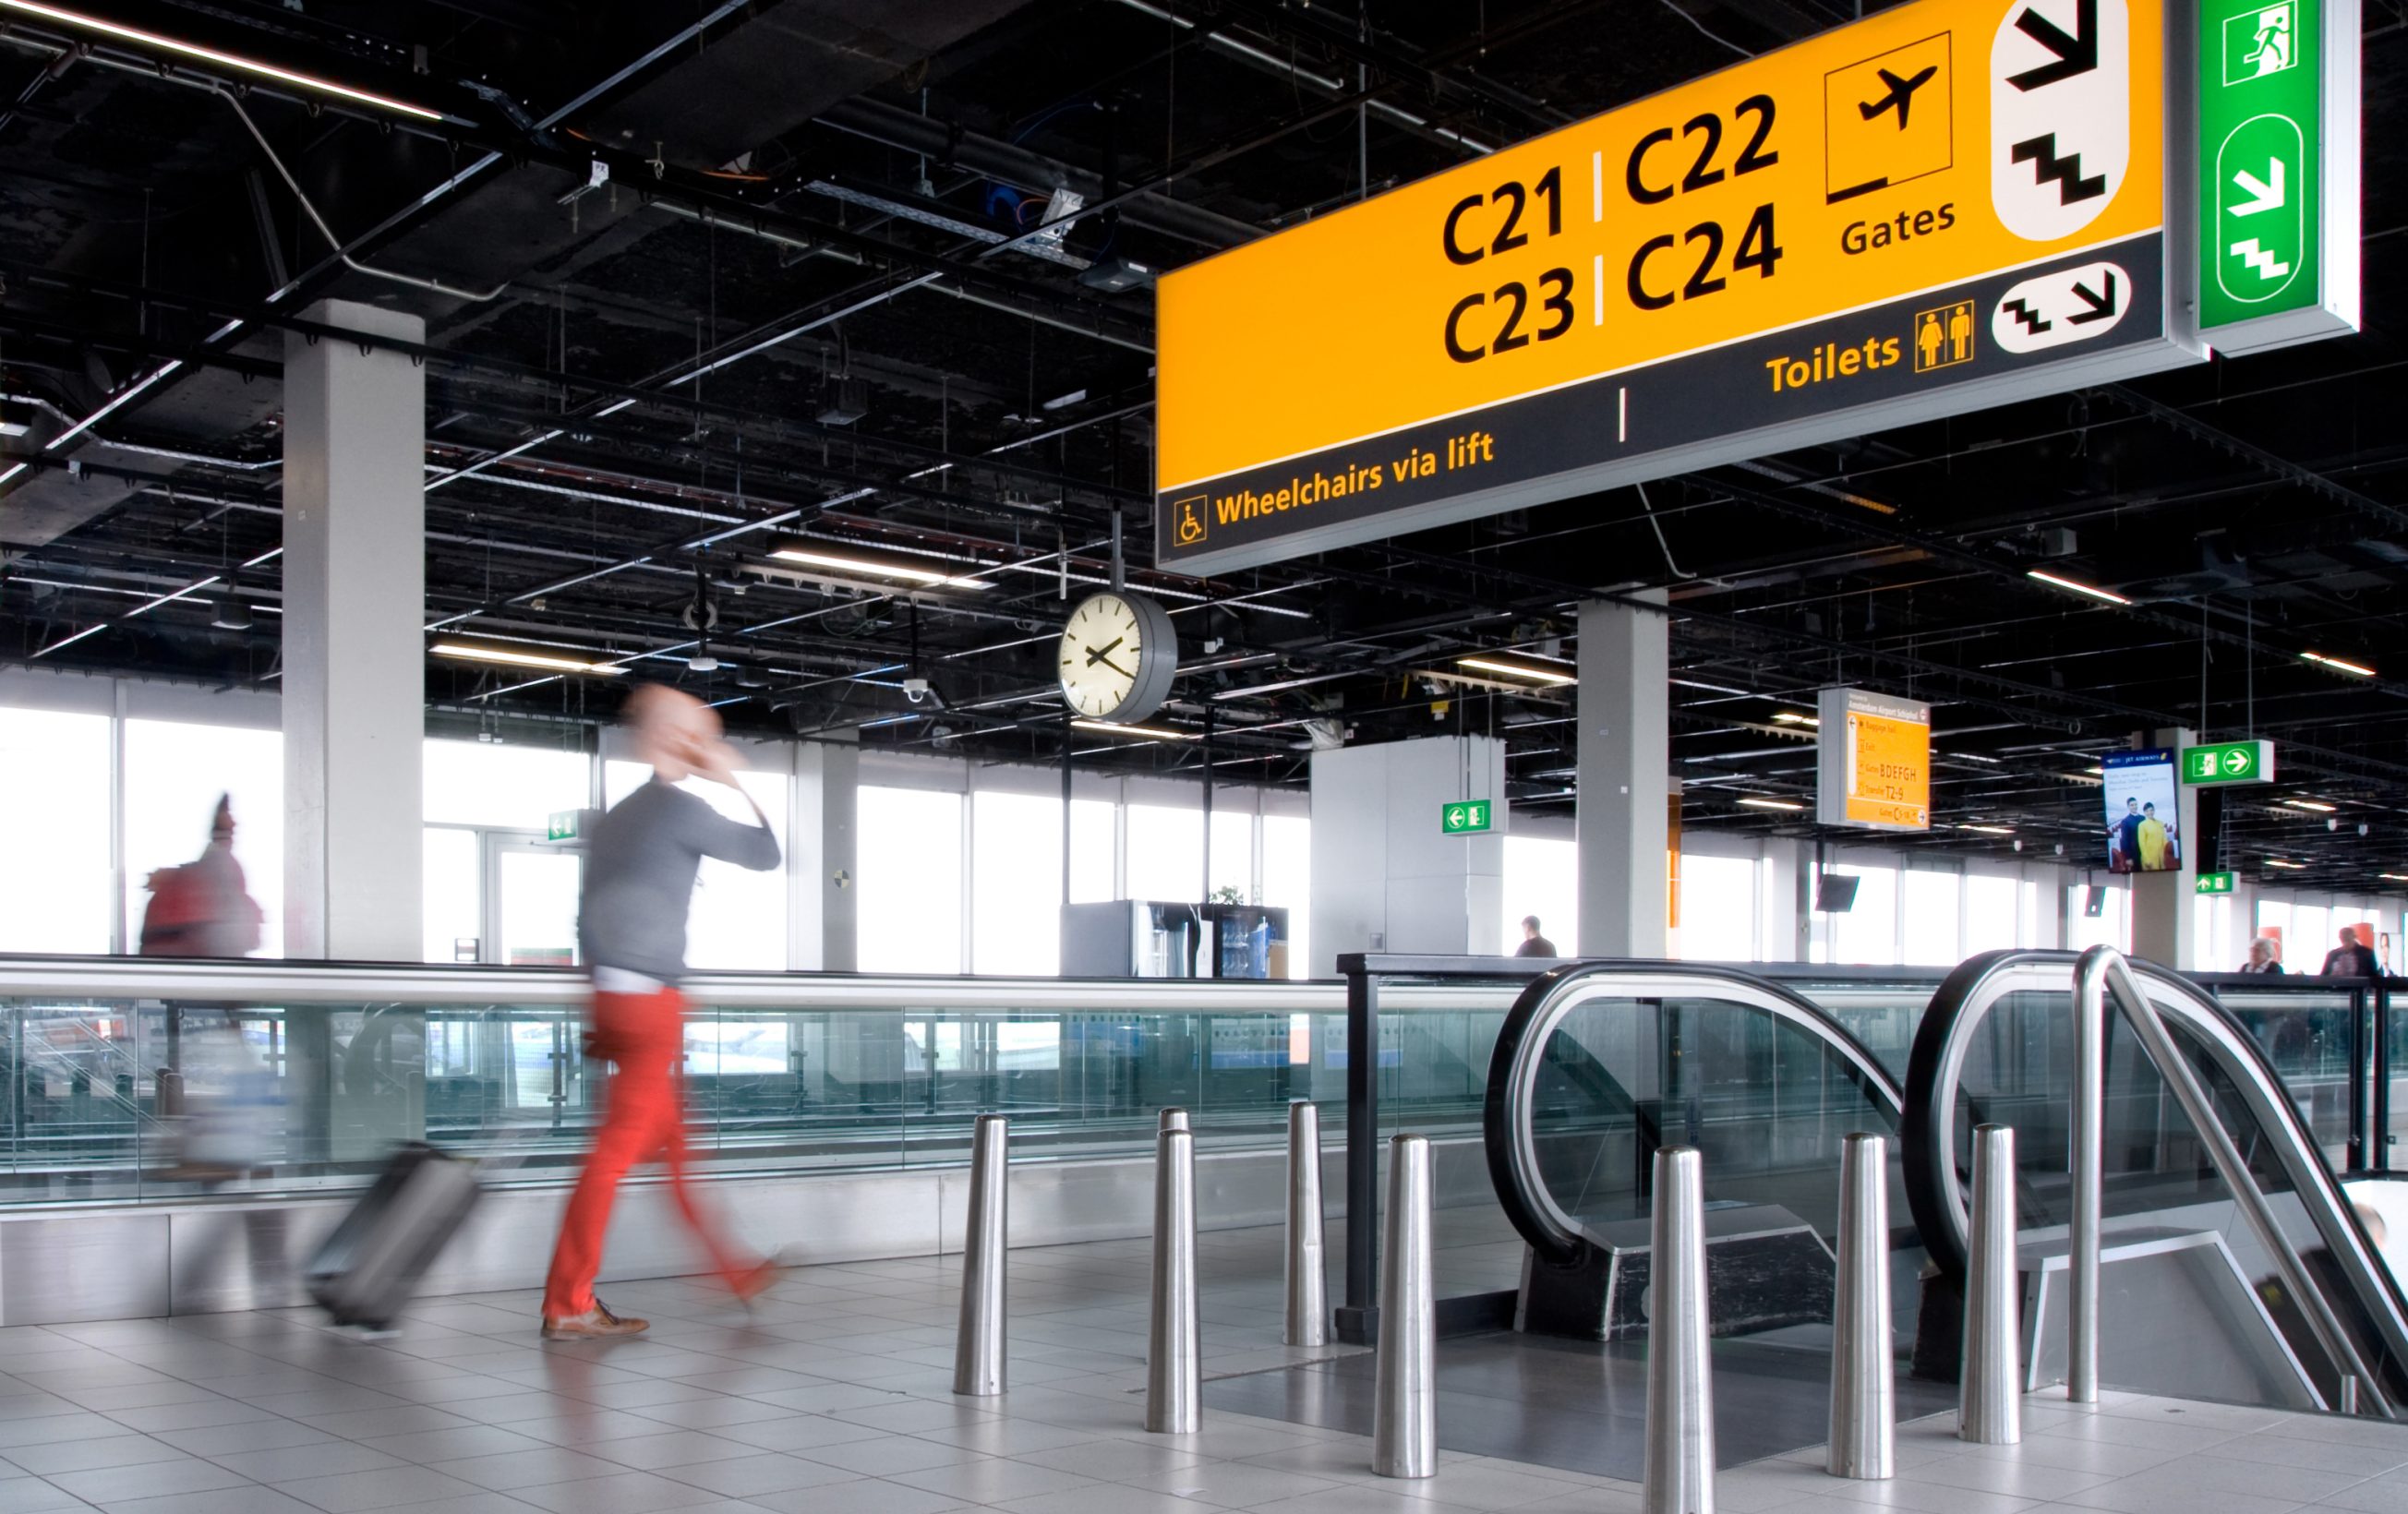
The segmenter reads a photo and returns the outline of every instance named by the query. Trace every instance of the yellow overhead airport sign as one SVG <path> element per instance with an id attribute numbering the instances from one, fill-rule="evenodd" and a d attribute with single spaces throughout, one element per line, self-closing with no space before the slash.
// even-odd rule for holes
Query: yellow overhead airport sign
<path id="1" fill-rule="evenodd" d="M 2188 360 L 2197 349 L 2170 318 L 2166 151 L 2166 18 L 2161 0 L 1918 0 L 1166 275 L 1158 285 L 1158 557 L 1190 572 L 1236 567 Z"/>
<path id="2" fill-rule="evenodd" d="M 1821 823 L 1893 830 L 1928 830 L 1930 796 L 1930 725 L 1928 706 L 1850 688 L 1822 690 L 1819 700 L 1817 821 Z"/>

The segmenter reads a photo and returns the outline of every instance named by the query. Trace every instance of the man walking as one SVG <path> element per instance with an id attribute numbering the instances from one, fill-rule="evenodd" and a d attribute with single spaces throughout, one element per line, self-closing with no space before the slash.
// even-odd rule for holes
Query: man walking
<path id="1" fill-rule="evenodd" d="M 632 1165 L 664 1154 L 675 1202 L 721 1278 L 739 1298 L 750 1299 L 770 1284 L 776 1270 L 767 1262 L 739 1262 L 716 1226 L 702 1214 L 688 1183 L 681 1071 L 685 1001 L 680 990 L 691 896 L 701 858 L 715 857 L 758 872 L 780 866 L 781 849 L 756 802 L 753 826 L 730 821 L 677 784 L 694 776 L 738 790 L 735 751 L 724 741 L 716 713 L 691 696 L 659 684 L 635 689 L 624 711 L 638 759 L 652 766 L 652 779 L 608 811 L 591 841 L 580 904 L 580 950 L 595 981 L 589 1056 L 616 1064 L 604 1122 L 567 1207 L 542 1302 L 542 1335 L 555 1340 L 638 1335 L 649 1321 L 614 1316 L 593 1294 L 618 1182 Z"/>

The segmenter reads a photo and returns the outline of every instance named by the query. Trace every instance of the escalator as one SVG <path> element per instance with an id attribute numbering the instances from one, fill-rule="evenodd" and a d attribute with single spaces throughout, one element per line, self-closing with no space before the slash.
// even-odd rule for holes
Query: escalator
<path id="1" fill-rule="evenodd" d="M 2225 1401 L 2400 1417 L 2408 1403 L 2408 1315 L 2397 1282 L 2312 1123 L 2312 1092 L 2284 1078 L 2265 1043 L 2207 992 L 2182 976 L 2138 962 L 2105 1006 L 2100 1379 L 2111 1386 Z M 2061 1376 L 2071 1185 L 2068 1173 L 2076 956 L 2070 952 L 2009 951 L 1969 960 L 1942 985 L 1918 1026 L 1907 1073 L 1902 1136 L 1908 1202 L 1934 1274 L 1928 1297 L 1944 1304 L 1962 1283 L 1971 1128 L 1980 1121 L 2015 1127 L 2027 1380 L 2034 1388 Z M 2141 1013 L 2155 1018 L 2213 1132 L 2203 1132 L 2143 1040 Z M 1954 1368 L 1945 1332 L 1928 1328 L 1917 1365 L 1929 1372 Z"/>
<path id="2" fill-rule="evenodd" d="M 1840 1143 L 1851 1132 L 1896 1133 L 1904 1106 L 1899 1082 L 1834 1016 L 1803 995 L 1752 973 L 1687 964 L 1588 963 L 1555 969 L 1532 981 L 1508 1014 L 1492 1060 L 1484 1124 L 1490 1175 L 1506 1217 L 1528 1246 L 1514 1322 L 1525 1333 L 1615 1342 L 1644 1338 L 1652 1155 L 1660 1145 L 1697 1146 L 1705 1155 L 1710 1293 L 1716 1335 L 1818 1347 L 1828 1337 Z M 1895 1236 L 1910 1307 L 1919 1250 L 1910 1232 Z M 1894 1192 L 1893 1213 L 1909 1212 Z"/>
<path id="3" fill-rule="evenodd" d="M 1636 1343 L 1645 1336 L 1650 1157 L 1658 1145 L 1698 1146 L 1706 1157 L 1709 1293 L 1717 1350 L 1816 1357 L 1828 1348 L 1841 1139 L 1857 1130 L 1893 1136 L 1890 1218 L 1895 1338 L 1922 1380 L 1952 1384 L 1956 1373 L 1972 1127 L 1989 1121 L 2015 1127 L 2027 1383 L 2035 1389 L 2063 1377 L 2071 1191 L 2068 1162 L 2077 955 L 2019 950 L 1973 958 L 1932 989 L 1910 987 L 1912 1047 L 1872 1050 L 1848 1026 L 1867 1023 L 1861 982 L 1833 1005 L 1824 985 L 1686 964 L 1587 963 L 1535 978 L 1507 1016 L 1491 1065 L 1484 1122 L 1489 1174 L 1505 1215 L 1527 1247 L 1513 1322 L 1526 1335 Z M 2408 1308 L 2366 1221 L 2399 1190 L 2353 1197 L 2333 1167 L 2344 1147 L 2317 1128 L 2334 1091 L 2198 983 L 2142 963 L 2122 981 L 2182 1074 L 2170 1082 L 2147 1050 L 2132 1007 L 2106 1001 L 2101 1378 L 2108 1386 L 2185 1397 L 2399 1418 L 2408 1407 Z M 2216 1135 L 2206 1138 L 2187 1109 L 2202 1110 Z"/>

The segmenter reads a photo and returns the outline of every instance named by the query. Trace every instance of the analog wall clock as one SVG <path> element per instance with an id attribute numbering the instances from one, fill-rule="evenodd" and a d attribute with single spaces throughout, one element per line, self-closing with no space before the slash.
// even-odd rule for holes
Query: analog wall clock
<path id="1" fill-rule="evenodd" d="M 1075 715 L 1100 721 L 1127 722 L 1144 719 L 1159 707 L 1168 694 L 1176 666 L 1176 636 L 1168 613 L 1156 603 L 1139 595 L 1114 592 L 1097 593 L 1079 604 L 1068 621 L 1059 645 L 1058 674 L 1066 703 Z"/>

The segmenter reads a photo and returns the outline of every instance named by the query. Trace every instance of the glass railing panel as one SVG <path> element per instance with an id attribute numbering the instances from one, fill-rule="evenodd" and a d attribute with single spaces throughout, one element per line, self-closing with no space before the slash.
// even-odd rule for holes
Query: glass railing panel
<path id="1" fill-rule="evenodd" d="M 1650 1210 L 1648 1161 L 1659 1145 L 1693 1145 L 1701 1149 L 1710 1202 L 1777 1206 L 1828 1236 L 1836 1231 L 1839 1142 L 1851 1132 L 1894 1133 L 1894 1115 L 1863 1086 L 1843 1056 L 1808 1030 L 1752 1007 L 1703 998 L 1656 1001 L 1600 997 L 1570 1009 L 1543 1050 L 1531 1124 L 1542 1186 L 1564 1213 L 1584 1227 L 1643 1220 Z"/>
<path id="2" fill-rule="evenodd" d="M 237 1000 L 201 972 L 177 998 L 7 993 L 7 971 L 46 965 L 19 958 L 0 971 L 0 1204 L 297 1193 L 361 1185 L 397 1142 L 421 1139 L 496 1162 L 496 1181 L 556 1181 L 574 1171 L 606 1110 L 608 1069 L 584 1054 L 589 1021 L 580 986 L 566 976 L 262 967 Z M 719 1172 L 863 1170 L 964 1162 L 974 1117 L 995 1111 L 1012 1117 L 1015 1161 L 1148 1155 L 1161 1107 L 1187 1107 L 1202 1150 L 1282 1148 L 1289 1100 L 1315 1100 L 1330 1131 L 1343 1131 L 1347 1059 L 1343 990 L 1335 985 L 1061 985 L 764 977 L 698 980 L 685 1036 L 689 1137 L 698 1158 Z M 1405 992 L 1383 1014 L 1382 1070 L 1398 1127 L 1476 1139 L 1488 1053 L 1510 991 L 1493 988 L 1421 1003 Z M 305 981 L 316 996 L 356 977 L 362 988 L 405 983 L 417 999 L 278 1003 L 277 983 Z M 531 1003 L 438 997 L 454 984 L 525 989 Z M 129 963 L 114 975 L 151 983 L 185 976 Z M 106 980 L 113 974 L 51 965 L 44 977 Z"/>
<path id="3" fill-rule="evenodd" d="M 2353 993 L 2344 987 L 2304 986 L 2273 991 L 2220 985 L 2213 991 L 2219 1004 L 2251 1034 L 2279 1077 L 2329 1165 L 2338 1170 L 2347 1166 L 2351 1112 L 2352 1017 L 2358 1010 Z"/>

